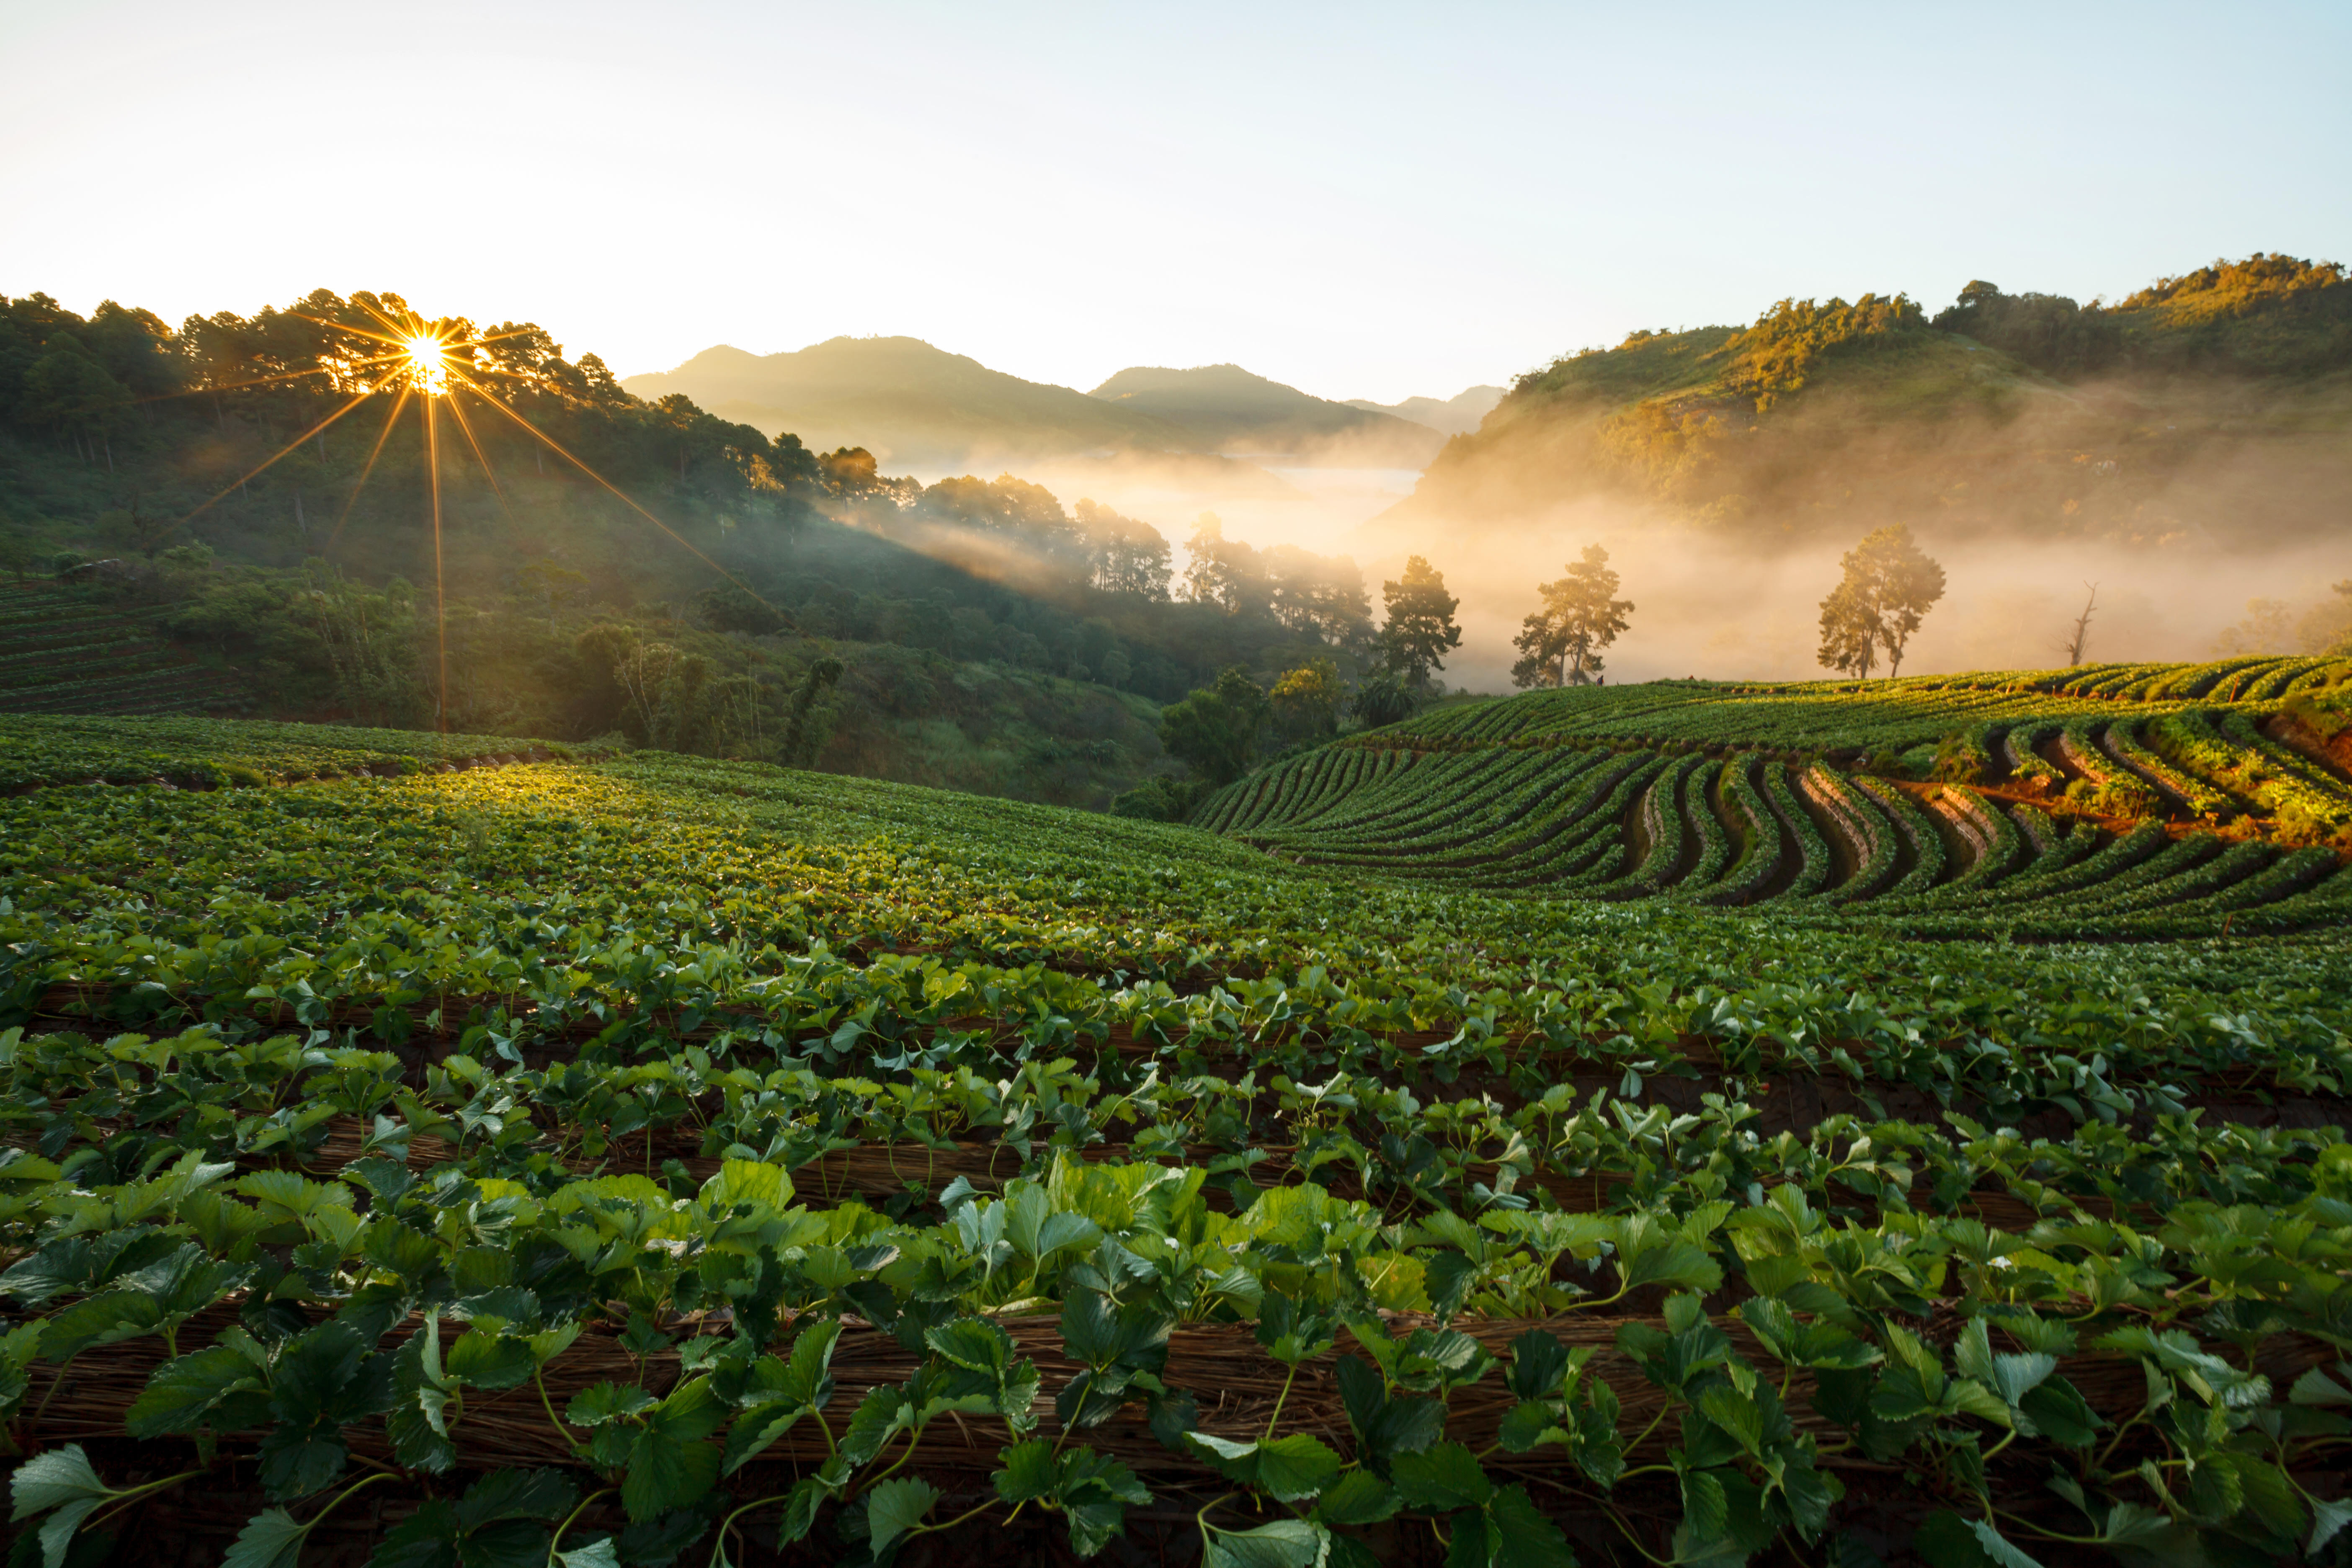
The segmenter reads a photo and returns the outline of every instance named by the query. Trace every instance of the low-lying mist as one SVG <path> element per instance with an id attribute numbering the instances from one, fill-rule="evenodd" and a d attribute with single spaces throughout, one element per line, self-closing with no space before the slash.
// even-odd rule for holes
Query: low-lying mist
<path id="1" fill-rule="evenodd" d="M 1819 603 L 1839 581 L 1845 540 L 1762 549 L 1596 501 L 1508 535 L 1435 529 L 1423 552 L 1446 573 L 1449 588 L 1460 597 L 1464 644 L 1445 672 L 1448 682 L 1479 690 L 1507 690 L 1519 619 L 1536 606 L 1538 583 L 1557 577 L 1585 543 L 1601 543 L 1635 607 L 1628 632 L 1608 651 L 1607 678 L 1613 682 L 1692 676 L 1717 679 L 1801 679 L 1830 678 L 1817 662 Z M 2095 583 L 2098 593 L 2085 657 L 2087 661 L 2199 660 L 2214 655 L 2217 637 L 2247 619 L 2249 600 L 2284 600 L 2294 610 L 2277 646 L 2258 651 L 2297 652 L 2291 626 L 2305 608 L 2331 600 L 2330 584 L 2352 575 L 2352 547 L 2309 545 L 2253 555 L 2200 542 L 2130 545 L 2095 542 L 1965 541 L 1917 527 L 1916 538 L 1947 569 L 1947 591 L 1910 643 L 1902 668 L 1906 674 L 2049 668 L 2067 662 L 2063 644 Z M 1393 572 L 1393 560 L 1360 556 L 1368 572 Z"/>
<path id="2" fill-rule="evenodd" d="M 1412 553 L 1428 556 L 1459 597 L 1464 642 L 1444 672 L 1449 686 L 1507 692 L 1520 619 L 1536 607 L 1538 584 L 1556 577 L 1587 543 L 1601 543 L 1635 608 L 1630 629 L 1606 655 L 1611 682 L 1686 677 L 1741 679 L 1828 679 L 1816 660 L 1819 603 L 1840 578 L 1839 556 L 1874 522 L 1865 503 L 1848 502 L 1845 534 L 1824 526 L 1795 538 L 1754 518 L 1739 533 L 1679 521 L 1668 507 L 1594 495 L 1517 517 L 1440 514 L 1423 500 L 1395 510 L 1419 477 L 1404 469 L 1267 468 L 1229 458 L 1129 454 L 1032 465 L 1023 476 L 1047 487 L 1069 508 L 1084 496 L 1154 525 L 1171 543 L 1181 581 L 1186 542 L 1201 512 L 1215 512 L 1227 538 L 1354 557 L 1374 595 Z M 2258 643 L 2230 651 L 2300 652 L 2294 626 L 2312 607 L 2336 603 L 2329 585 L 2352 575 L 2352 544 L 2303 540 L 2265 548 L 2200 529 L 2045 540 L 1983 534 L 1985 519 L 1972 514 L 1912 524 L 1921 544 L 1947 568 L 1948 589 L 1906 651 L 1905 674 L 2048 668 L 2066 662 L 2063 644 L 2094 583 L 2098 592 L 2085 658 L 2092 662 L 2207 659 L 2229 629 L 2249 622 L 2250 600 L 2274 602 Z M 2178 472 L 2168 500 L 2189 489 L 2252 484 L 2242 450 L 2231 450 L 2214 473 Z"/>

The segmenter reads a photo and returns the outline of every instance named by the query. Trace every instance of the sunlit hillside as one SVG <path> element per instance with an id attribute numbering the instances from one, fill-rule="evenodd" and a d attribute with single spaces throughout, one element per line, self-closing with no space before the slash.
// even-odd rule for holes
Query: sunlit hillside
<path id="1" fill-rule="evenodd" d="M 1901 517 L 1948 539 L 1983 535 L 2138 544 L 2183 540 L 2263 547 L 2334 533 L 2352 472 L 2352 286 L 2338 268 L 2260 257 L 2155 285 L 2110 308 L 1980 286 L 1936 316 L 1904 297 L 1780 303 L 1748 327 L 1635 333 L 1612 350 L 1588 350 L 1522 377 L 1477 433 L 1449 443 L 1413 496 L 1374 526 L 1398 536 L 1441 522 L 1492 531 L 1594 497 L 1649 508 L 1737 539 L 1769 542 L 1845 531 L 1861 520 Z"/>

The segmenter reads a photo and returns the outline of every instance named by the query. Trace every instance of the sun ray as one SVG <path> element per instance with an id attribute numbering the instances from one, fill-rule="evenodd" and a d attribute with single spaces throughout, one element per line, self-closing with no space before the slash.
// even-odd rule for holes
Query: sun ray
<path id="1" fill-rule="evenodd" d="M 447 732 L 447 675 L 441 503 L 436 397 L 428 395 L 422 399 L 426 437 L 435 580 L 435 604 L 437 666 L 436 731 Z"/>
<path id="2" fill-rule="evenodd" d="M 721 565 L 516 410 L 490 395 L 461 373 L 453 373 L 456 380 L 478 393 L 494 408 L 514 421 L 731 584 L 771 610 L 774 606 L 735 574 Z"/>
<path id="3" fill-rule="evenodd" d="M 450 409 L 480 465 L 508 521 L 510 534 L 520 534 L 520 527 L 482 446 L 453 388 L 448 402 Z M 478 389 L 474 389 L 478 397 L 484 395 Z"/>
<path id="4" fill-rule="evenodd" d="M 230 493 L 267 469 L 358 406 L 379 389 L 371 388 L 357 395 L 341 407 L 294 438 L 264 461 L 237 479 L 175 521 L 165 532 L 165 537 L 185 525 Z"/>
<path id="5" fill-rule="evenodd" d="M 326 548 L 331 549 L 339 539 L 346 521 L 408 399 L 412 395 L 412 389 L 404 386 L 397 397 L 377 438 L 328 540 Z"/>

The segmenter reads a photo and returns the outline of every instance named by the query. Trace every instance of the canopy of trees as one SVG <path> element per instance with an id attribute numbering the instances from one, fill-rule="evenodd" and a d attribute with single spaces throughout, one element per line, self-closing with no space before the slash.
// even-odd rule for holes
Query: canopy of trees
<path id="1" fill-rule="evenodd" d="M 1607 566 L 1608 552 L 1598 544 L 1586 546 L 1579 562 L 1570 563 L 1562 579 L 1540 584 L 1541 608 L 1526 617 L 1514 643 L 1522 655 L 1512 669 L 1513 683 L 1519 687 L 1580 685 L 1604 667 L 1601 651 L 1626 629 L 1633 603 L 1613 597 L 1620 584 L 1619 574 Z"/>
<path id="2" fill-rule="evenodd" d="M 1882 653 L 1886 657 L 1890 678 L 1898 672 L 1906 647 L 1929 608 L 1944 595 L 1945 570 L 1918 548 L 1906 525 L 1898 523 L 1874 531 L 1843 558 L 1843 578 L 1821 605 L 1821 646 L 1817 656 L 1823 667 L 1867 679 Z"/>
<path id="3" fill-rule="evenodd" d="M 1433 567 L 1424 556 L 1410 555 L 1401 579 L 1382 583 L 1386 620 L 1380 636 L 1388 665 L 1413 687 L 1426 686 L 1432 675 L 1444 669 L 1443 655 L 1459 646 L 1462 633 L 1453 616 L 1460 601 L 1446 591 L 1443 573 Z"/>

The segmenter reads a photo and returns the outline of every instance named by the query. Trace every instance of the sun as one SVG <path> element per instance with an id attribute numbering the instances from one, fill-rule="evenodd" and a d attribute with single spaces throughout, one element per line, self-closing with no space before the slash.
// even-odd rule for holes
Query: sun
<path id="1" fill-rule="evenodd" d="M 418 334 L 404 339 L 401 347 L 406 357 L 406 369 L 415 389 L 429 395 L 445 395 L 448 390 L 448 371 L 446 342 L 441 338 L 426 334 Z"/>

